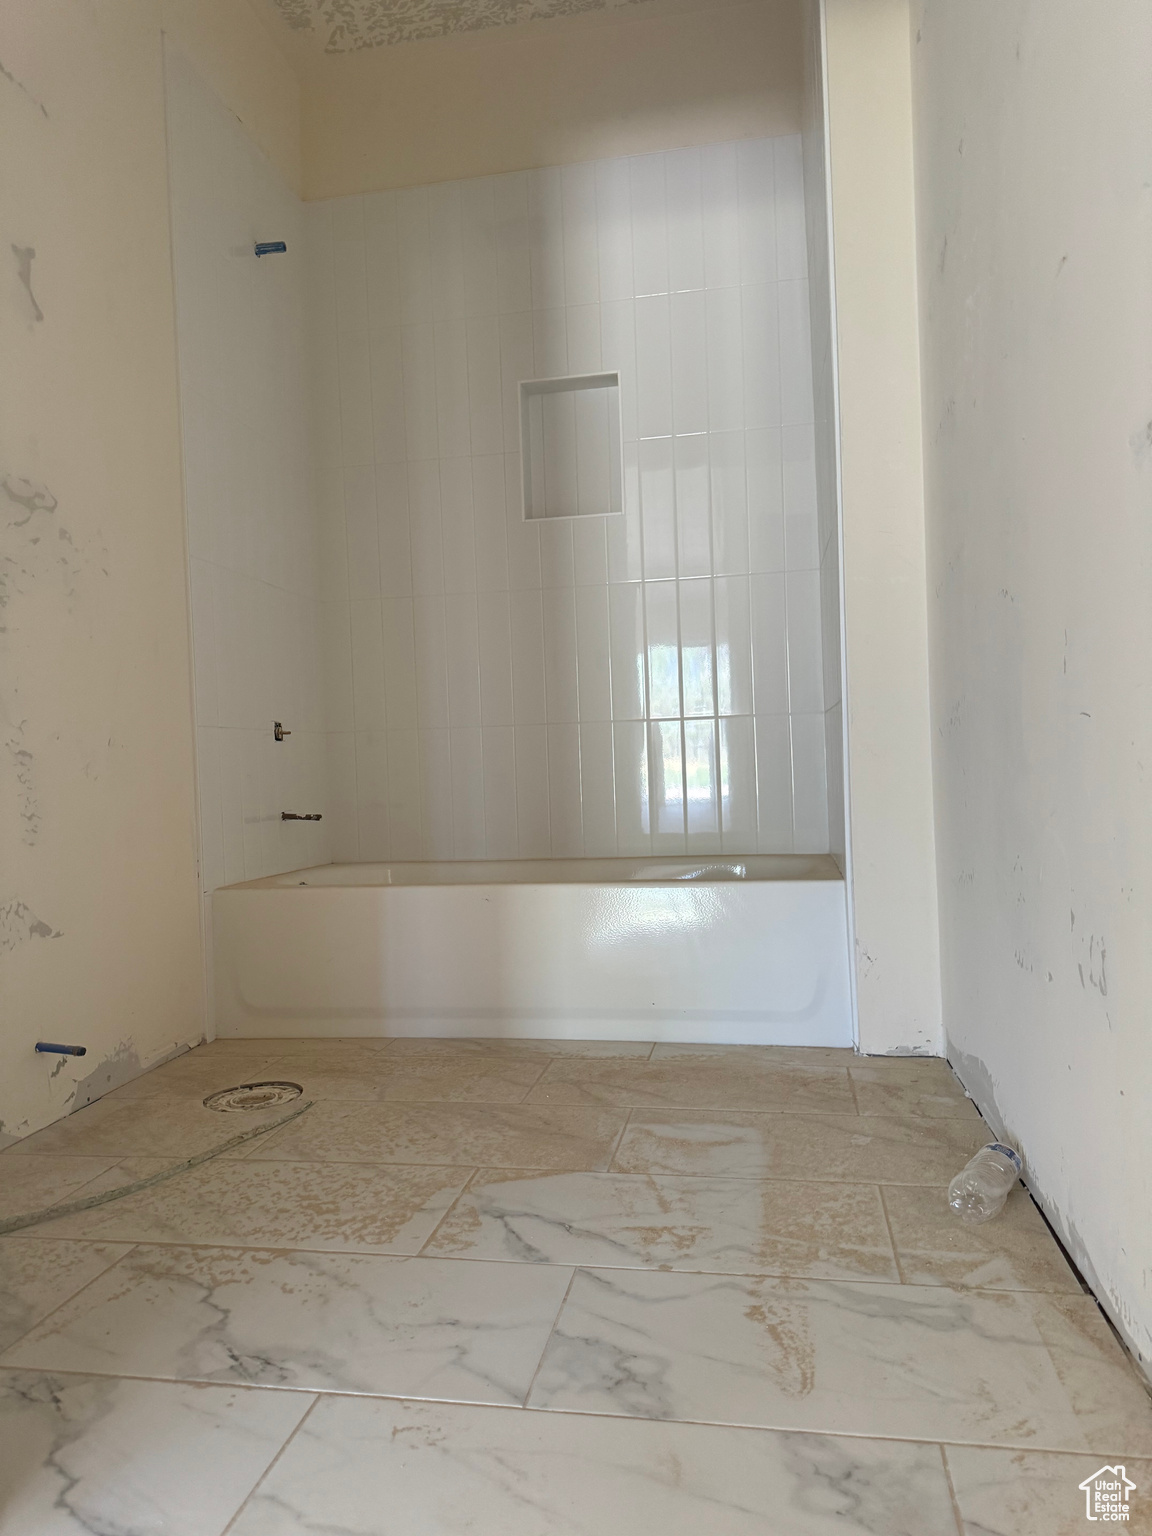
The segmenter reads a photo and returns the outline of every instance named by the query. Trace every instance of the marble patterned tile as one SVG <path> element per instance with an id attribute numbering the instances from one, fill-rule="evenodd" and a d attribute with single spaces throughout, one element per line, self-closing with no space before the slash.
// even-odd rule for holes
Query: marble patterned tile
<path id="1" fill-rule="evenodd" d="M 908 1282 L 919 1284 L 939 1283 L 988 1289 L 1081 1292 L 1082 1287 L 1026 1190 L 1017 1185 L 1001 1213 L 989 1222 L 972 1227 L 956 1218 L 947 1207 L 947 1187 L 931 1188 L 885 1187 L 883 1195 L 902 1276 Z"/>
<path id="2" fill-rule="evenodd" d="M 0 1154 L 0 1220 L 34 1212 L 77 1195 L 86 1185 L 115 1165 L 116 1157 L 76 1156 L 19 1153 L 10 1148 Z"/>
<path id="3" fill-rule="evenodd" d="M 297 1536 L 329 1530 L 345 1536 L 380 1536 L 382 1510 L 388 1510 L 388 1529 L 420 1536 L 791 1536 L 955 1536 L 956 1530 L 940 1452 L 934 1447 L 699 1425 L 642 1422 L 429 1403 L 324 1398 L 246 1504 L 229 1536 Z"/>
<path id="4" fill-rule="evenodd" d="M 274 1122 L 288 1112 L 284 1109 L 238 1114 L 223 1114 L 205 1108 L 196 1096 L 158 1094 L 141 1098 L 121 1099 L 108 1096 L 38 1132 L 8 1150 L 5 1156 L 26 1156 L 44 1153 L 118 1157 L 143 1156 L 178 1159 L 194 1156 L 222 1145 L 237 1134 Z"/>
<path id="5" fill-rule="evenodd" d="M 218 1536 L 314 1401 L 309 1395 L 92 1377 L 0 1372 L 0 1536 Z"/>
<path id="6" fill-rule="evenodd" d="M 898 1280 L 878 1190 L 867 1186 L 666 1177 L 652 1178 L 584 1173 L 520 1174 L 481 1169 L 424 1251 L 430 1254 L 548 1263 L 822 1277 Z"/>
<path id="7" fill-rule="evenodd" d="M 946 1061 L 940 1058 L 855 1058 L 848 1069 L 855 1093 L 857 1108 L 861 1115 L 909 1115 L 933 1117 L 954 1117 L 979 1120 L 979 1113 Z"/>
<path id="8" fill-rule="evenodd" d="M 41 1239 L 16 1235 L 0 1238 L 0 1350 L 13 1344 L 35 1325 L 129 1251 L 129 1245 Z"/>
<path id="9" fill-rule="evenodd" d="M 437 1038 L 403 1037 L 389 1041 L 389 1055 L 397 1057 L 464 1056 L 624 1057 L 647 1058 L 653 1050 L 652 1042 L 505 1038 L 491 1039 Z"/>
<path id="10" fill-rule="evenodd" d="M 220 1160 L 203 1164 L 154 1186 L 92 1210 L 50 1222 L 38 1230 L 46 1234 L 131 1242 L 201 1244 L 221 1246 L 295 1248 L 336 1252 L 415 1254 L 435 1229 L 470 1175 L 472 1168 Z M 160 1160 L 128 1159 L 89 1187 L 89 1193 L 145 1177 L 169 1165 Z"/>
<path id="11" fill-rule="evenodd" d="M 362 1255 L 139 1246 L 0 1358 L 0 1365 L 48 1371 L 69 1371 L 500 1403 L 522 1403 L 572 1273 L 562 1268 Z"/>
<path id="12" fill-rule="evenodd" d="M 365 1105 L 322 1101 L 297 1122 L 270 1136 L 251 1156 L 281 1160 L 448 1164 L 593 1171 L 606 1169 L 626 1117 L 625 1111 L 536 1105 L 406 1104 Z"/>
<path id="13" fill-rule="evenodd" d="M 861 1059 L 852 1048 L 774 1046 L 692 1043 L 658 1043 L 652 1048 L 652 1061 L 671 1061 L 684 1056 L 713 1056 L 735 1063 L 751 1063 L 785 1068 L 790 1066 L 805 1071 L 820 1067 L 843 1069 Z"/>
<path id="14" fill-rule="evenodd" d="M 379 1052 L 369 1067 L 315 1066 L 306 1058 L 285 1056 L 276 1063 L 276 1073 L 301 1084 L 307 1098 L 370 1102 L 463 1102 L 520 1103 L 545 1070 L 548 1062 L 535 1057 L 457 1057 L 400 1058 L 394 1062 Z"/>
<path id="15" fill-rule="evenodd" d="M 959 1510 L 963 1536 L 1081 1536 L 1089 1530 L 1085 1494 L 1078 1486 L 1101 1468 L 1101 1456 L 1032 1452 L 949 1446 L 945 1452 Z M 1114 1524 L 1131 1536 L 1152 1536 L 1152 1461 L 1128 1458 L 1124 1465 L 1126 1477 L 1137 1485 L 1130 1497 L 1128 1522 Z"/>
<path id="16" fill-rule="evenodd" d="M 246 1082 L 266 1080 L 276 1075 L 273 1069 L 276 1059 L 272 1054 L 227 1053 L 205 1054 L 202 1048 L 198 1048 L 133 1079 L 105 1097 L 121 1100 L 159 1095 L 184 1096 L 201 1100 L 210 1093 Z"/>
<path id="17" fill-rule="evenodd" d="M 650 1061 L 570 1058 L 552 1061 L 544 1075 L 528 1095 L 527 1102 L 792 1111 L 856 1114 L 848 1072 L 842 1067 L 825 1066 L 810 1068 L 766 1062 L 756 1057 L 690 1052 Z"/>
<path id="18" fill-rule="evenodd" d="M 228 1055 L 233 1053 L 279 1056 L 287 1054 L 318 1056 L 334 1060 L 382 1051 L 390 1047 L 391 1041 L 383 1036 L 340 1037 L 302 1036 L 298 1037 L 283 1037 L 220 1039 L 196 1049 L 206 1054 L 213 1053 Z"/>
<path id="19" fill-rule="evenodd" d="M 930 1185 L 945 1183 L 987 1139 L 983 1127 L 957 1118 L 872 1117 L 765 1113 L 747 1111 L 633 1110 L 612 1170 L 633 1173 L 679 1173 L 696 1175 Z"/>
<path id="20" fill-rule="evenodd" d="M 862 1283 L 766 1279 L 617 1270 L 578 1270 L 530 1394 L 532 1407 L 839 1433 L 1146 1455 L 1152 1452 L 1152 1405 L 1090 1298 Z"/>

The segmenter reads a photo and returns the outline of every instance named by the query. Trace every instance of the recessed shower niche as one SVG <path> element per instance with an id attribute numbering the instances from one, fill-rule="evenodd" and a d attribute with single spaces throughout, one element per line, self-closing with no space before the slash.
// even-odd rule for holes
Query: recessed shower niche
<path id="1" fill-rule="evenodd" d="M 523 503 L 525 519 L 621 514 L 623 510 L 622 478 L 620 381 L 617 371 L 520 383 Z"/>

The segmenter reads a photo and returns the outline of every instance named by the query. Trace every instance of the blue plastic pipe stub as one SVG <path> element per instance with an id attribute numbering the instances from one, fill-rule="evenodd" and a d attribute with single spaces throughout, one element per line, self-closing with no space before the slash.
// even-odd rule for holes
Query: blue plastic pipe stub
<path id="1" fill-rule="evenodd" d="M 287 249 L 286 241 L 273 241 L 271 242 L 255 242 L 255 256 L 260 257 L 264 255 L 278 253 L 286 253 Z"/>
<path id="2" fill-rule="evenodd" d="M 46 1042 L 37 1042 L 34 1049 L 38 1053 L 54 1053 L 80 1057 L 85 1056 L 87 1047 Z"/>

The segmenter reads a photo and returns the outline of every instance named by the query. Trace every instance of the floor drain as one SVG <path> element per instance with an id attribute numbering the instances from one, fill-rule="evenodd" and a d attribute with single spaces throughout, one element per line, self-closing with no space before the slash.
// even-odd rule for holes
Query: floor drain
<path id="1" fill-rule="evenodd" d="M 284 1081 L 271 1081 L 241 1085 L 212 1093 L 202 1101 L 207 1109 L 224 1112 L 254 1111 L 272 1109 L 287 1104 L 300 1097 L 303 1091 L 301 1084 Z"/>

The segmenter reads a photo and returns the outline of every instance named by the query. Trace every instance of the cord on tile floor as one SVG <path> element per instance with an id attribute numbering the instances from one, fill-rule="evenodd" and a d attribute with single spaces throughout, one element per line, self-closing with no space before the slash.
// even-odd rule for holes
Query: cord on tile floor
<path id="1" fill-rule="evenodd" d="M 216 1147 L 196 1155 L 150 1176 L 98 1194 L 47 1207 L 35 1212 L 0 1220 L 0 1237 L 46 1221 L 85 1211 L 156 1185 L 205 1163 L 233 1148 L 285 1125 L 299 1117 L 313 1106 L 314 1101 L 309 1101 L 276 1120 L 237 1134 Z"/>

